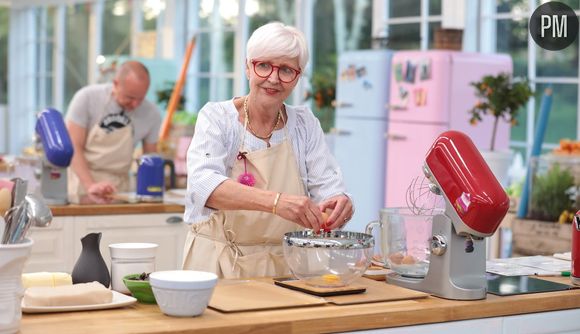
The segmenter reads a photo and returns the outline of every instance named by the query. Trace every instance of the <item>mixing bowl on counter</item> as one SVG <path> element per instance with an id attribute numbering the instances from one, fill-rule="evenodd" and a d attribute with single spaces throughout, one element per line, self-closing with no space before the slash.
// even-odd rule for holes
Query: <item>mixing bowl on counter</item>
<path id="1" fill-rule="evenodd" d="M 179 317 L 187 317 L 198 316 L 202 314 L 208 305 L 218 280 L 217 275 L 209 272 L 186 270 L 171 270 L 154 272 L 149 275 L 150 284 L 152 288 L 155 299 L 162 312 L 167 315 Z"/>
<path id="2" fill-rule="evenodd" d="M 307 284 L 312 286 L 329 288 L 346 286 L 361 277 L 370 264 L 373 255 L 374 239 L 370 234 L 337 230 L 325 232 L 317 232 L 309 230 L 286 233 L 283 241 L 284 257 L 293 275 Z"/>

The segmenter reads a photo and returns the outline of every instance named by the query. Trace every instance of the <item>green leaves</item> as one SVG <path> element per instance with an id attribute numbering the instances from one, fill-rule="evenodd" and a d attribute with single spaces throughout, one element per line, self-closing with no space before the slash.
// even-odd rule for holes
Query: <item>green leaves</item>
<path id="1" fill-rule="evenodd" d="M 512 82 L 510 74 L 505 73 L 501 73 L 494 76 L 484 76 L 482 81 L 470 83 L 476 90 L 476 94 L 478 100 L 473 108 L 467 112 L 471 114 L 470 122 L 473 126 L 482 121 L 484 115 L 490 114 L 495 118 L 494 127 L 492 135 L 491 150 L 494 150 L 495 136 L 499 119 L 509 122 L 512 126 L 517 124 L 517 118 L 520 108 L 525 105 L 533 93 L 529 86 L 529 83 L 527 79 L 515 82 Z"/>
<path id="2" fill-rule="evenodd" d="M 531 211 L 532 218 L 556 222 L 561 213 L 565 210 L 571 210 L 574 203 L 567 191 L 575 185 L 573 176 L 569 170 L 561 168 L 559 164 L 555 164 L 544 174 L 535 176 L 532 188 Z"/>

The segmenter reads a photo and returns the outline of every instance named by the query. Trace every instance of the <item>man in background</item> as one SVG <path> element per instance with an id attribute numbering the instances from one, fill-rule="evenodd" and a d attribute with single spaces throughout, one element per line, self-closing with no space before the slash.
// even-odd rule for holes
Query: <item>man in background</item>
<path id="1" fill-rule="evenodd" d="M 157 106 L 144 99 L 151 83 L 149 72 L 142 63 L 135 61 L 128 61 L 119 66 L 112 83 L 90 85 L 81 89 L 73 96 L 66 115 L 66 123 L 75 151 L 68 176 L 68 190 L 71 197 L 88 195 L 95 199 L 108 199 L 116 192 L 129 191 L 129 172 L 135 146 L 142 143 L 143 153 L 156 152 L 161 117 Z"/>

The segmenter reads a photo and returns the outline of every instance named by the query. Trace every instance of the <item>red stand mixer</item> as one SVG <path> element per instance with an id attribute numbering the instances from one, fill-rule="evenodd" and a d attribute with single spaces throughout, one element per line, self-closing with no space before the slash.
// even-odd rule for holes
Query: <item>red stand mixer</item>
<path id="1" fill-rule="evenodd" d="M 487 293 L 486 266 L 486 247 L 484 238 L 492 235 L 499 226 L 509 207 L 509 198 L 469 137 L 459 131 L 448 131 L 441 134 L 435 141 L 426 156 L 423 172 L 430 183 L 429 189 L 434 193 L 443 197 L 445 204 L 445 212 L 434 216 L 430 246 L 429 268 L 425 277 L 419 278 L 393 273 L 387 275 L 388 282 L 408 288 L 427 292 L 440 297 L 449 299 L 466 300 L 484 299 Z"/>

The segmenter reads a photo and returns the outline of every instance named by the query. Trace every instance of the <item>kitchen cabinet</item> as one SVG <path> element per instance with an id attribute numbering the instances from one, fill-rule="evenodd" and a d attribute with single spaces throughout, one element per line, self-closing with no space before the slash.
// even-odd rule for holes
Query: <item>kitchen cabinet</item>
<path id="1" fill-rule="evenodd" d="M 42 228 L 36 227 L 31 227 L 29 231 L 29 236 L 34 242 L 31 253 L 24 270 L 26 272 L 48 271 L 55 272 L 71 272 L 76 259 L 75 252 L 72 251 L 74 247 L 75 240 L 73 227 L 74 227 L 74 217 L 66 216 L 68 217 L 55 217 L 50 225 Z"/>
<path id="2" fill-rule="evenodd" d="M 181 213 L 152 213 L 150 214 L 102 215 L 88 216 L 63 216 L 55 217 L 51 225 L 47 228 L 31 228 L 30 236 L 34 241 L 31 254 L 23 272 L 52 271 L 72 272 L 73 267 L 81 252 L 82 248 L 80 239 L 88 233 L 101 232 L 100 250 L 107 265 L 110 269 L 110 255 L 108 245 L 113 243 L 130 242 L 147 242 L 159 244 L 156 256 L 156 270 L 167 270 L 180 268 L 182 259 L 182 252 L 187 232 L 187 225 L 181 221 Z"/>

